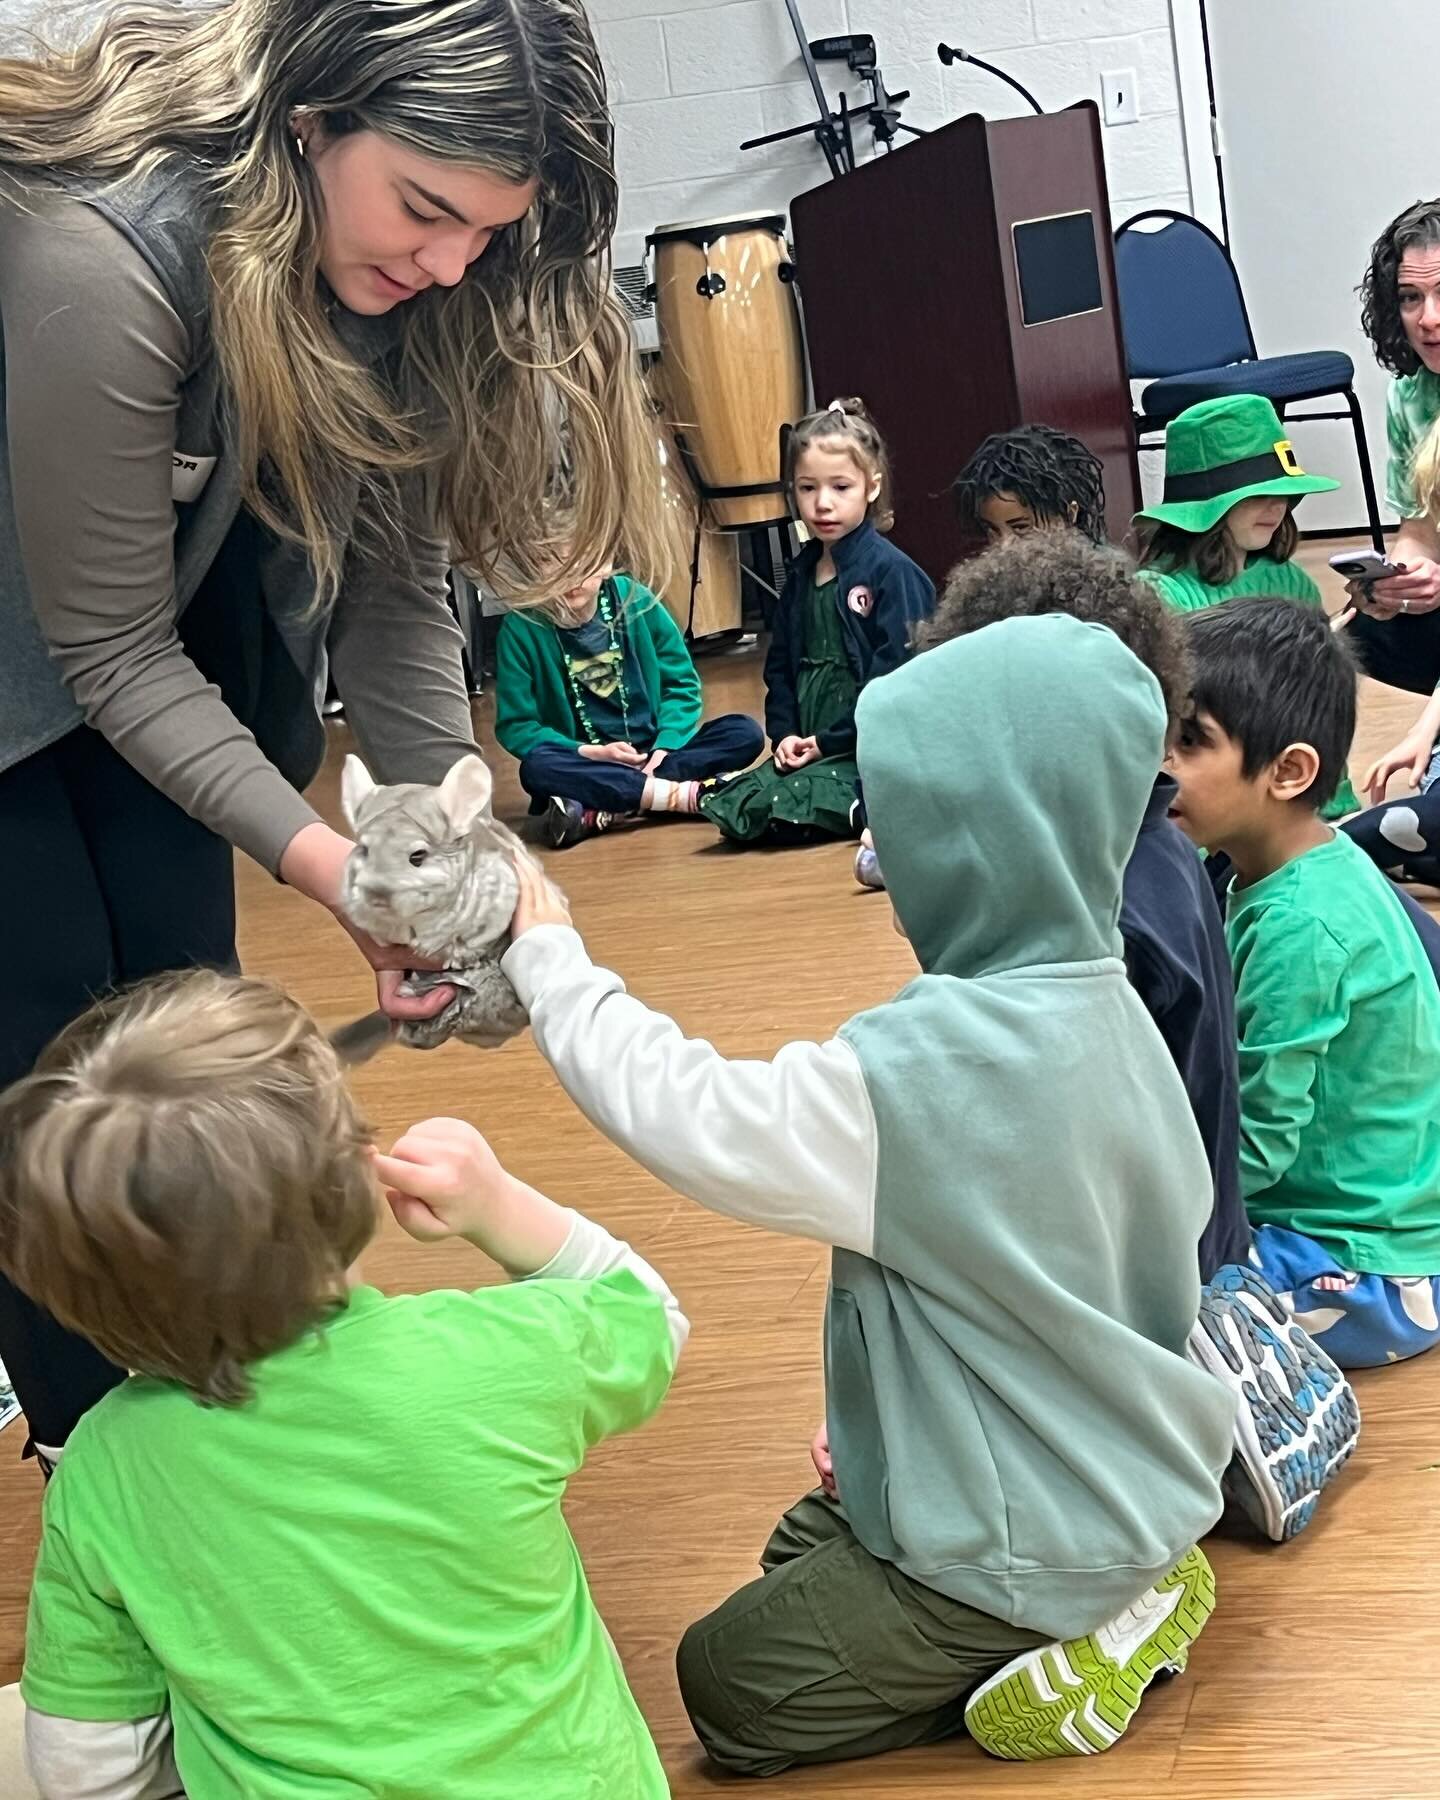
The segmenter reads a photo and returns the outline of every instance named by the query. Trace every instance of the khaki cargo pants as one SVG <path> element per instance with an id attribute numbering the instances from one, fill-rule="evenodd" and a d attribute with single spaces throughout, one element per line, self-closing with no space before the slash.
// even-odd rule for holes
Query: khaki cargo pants
<path id="1" fill-rule="evenodd" d="M 817 1490 L 786 1512 L 762 1554 L 761 1575 L 687 1630 L 676 1656 L 681 1694 L 695 1732 L 711 1759 L 732 1772 L 756 1776 L 775 1775 L 794 1765 L 853 1758 L 935 1741 L 962 1732 L 965 1702 L 972 1690 L 1015 1657 L 1050 1640 L 992 1618 L 920 1584 L 866 1551 L 854 1537 L 842 1509 Z"/>

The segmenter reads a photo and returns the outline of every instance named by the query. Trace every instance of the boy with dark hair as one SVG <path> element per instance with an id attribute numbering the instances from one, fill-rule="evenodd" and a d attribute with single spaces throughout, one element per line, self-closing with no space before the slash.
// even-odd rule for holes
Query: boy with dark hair
<path id="1" fill-rule="evenodd" d="M 1237 1401 L 1236 1452 L 1225 1487 L 1261 1531 L 1279 1541 L 1308 1524 L 1321 1490 L 1347 1458 L 1358 1436 L 1358 1407 L 1339 1370 L 1295 1327 L 1284 1333 L 1285 1315 L 1272 1293 L 1247 1276 L 1250 1236 L 1239 1177 L 1239 1082 L 1232 977 L 1220 910 L 1197 853 L 1167 816 L 1178 792 L 1174 779 L 1158 772 L 1124 875 L 1119 923 L 1127 974 L 1159 1029 L 1181 1075 L 1211 1164 L 1215 1205 L 1198 1243 L 1200 1275 L 1207 1288 L 1192 1353 L 1233 1388 Z M 1172 738 L 1189 707 L 1189 664 L 1182 622 L 1119 553 L 1092 545 L 1077 532 L 1064 530 L 1003 545 L 955 568 L 921 644 L 936 645 L 1015 617 L 1059 612 L 1110 629 L 1155 676 L 1165 702 Z"/>
<path id="2" fill-rule="evenodd" d="M 1254 1259 L 1296 1317 L 1342 1367 L 1373 1366 L 1416 1354 L 1440 1339 L 1440 994 L 1395 890 L 1355 844 L 1318 817 L 1341 777 L 1356 718 L 1355 670 L 1344 645 L 1316 610 L 1294 603 L 1261 598 L 1231 601 L 1189 620 L 1193 707 L 1171 756 L 1180 789 L 1172 813 L 1191 840 L 1231 857 L 1226 932 L 1236 980 L 1240 1066 L 1242 1187 L 1255 1232 Z"/>

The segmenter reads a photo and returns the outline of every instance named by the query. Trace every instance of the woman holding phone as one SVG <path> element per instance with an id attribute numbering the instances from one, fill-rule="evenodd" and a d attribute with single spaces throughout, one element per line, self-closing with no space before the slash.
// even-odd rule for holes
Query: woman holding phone
<path id="1" fill-rule="evenodd" d="M 512 591 L 537 599 L 623 551 L 629 567 L 656 571 L 661 555 L 656 463 L 624 318 L 611 295 L 606 255 L 618 201 L 604 80 L 582 0 L 163 0 L 111 15 L 74 51 L 0 60 L 0 307 L 5 395 L 0 424 L 0 866 L 4 866 L 0 1086 L 26 1073 L 45 1044 L 99 992 L 169 968 L 234 963 L 233 848 L 241 849 L 317 903 L 375 968 L 381 1003 L 394 1017 L 436 1010 L 449 990 L 409 1003 L 395 993 L 408 952 L 374 942 L 344 918 L 339 876 L 351 847 L 301 797 L 325 751 L 318 704 L 332 675 L 371 769 L 382 781 L 436 781 L 474 743 L 458 633 L 445 603 L 446 562 L 487 571 L 504 559 Z M 0 1346 L 41 1456 L 52 1461 L 78 1416 L 123 1375 L 0 1278 Z"/>
<path id="2" fill-rule="evenodd" d="M 1387 404 L 1388 455 L 1386 497 L 1402 521 L 1387 556 L 1405 572 L 1377 581 L 1351 583 L 1350 594 L 1360 610 L 1351 634 L 1367 672 L 1383 683 L 1429 694 L 1440 680 L 1440 464 L 1440 199 L 1415 203 L 1392 222 L 1376 241 L 1362 286 L 1362 324 L 1380 364 L 1394 376 Z M 1433 732 L 1421 755 L 1418 735 L 1412 732 L 1407 756 L 1398 747 L 1375 768 L 1393 762 L 1393 768 L 1427 764 Z"/>

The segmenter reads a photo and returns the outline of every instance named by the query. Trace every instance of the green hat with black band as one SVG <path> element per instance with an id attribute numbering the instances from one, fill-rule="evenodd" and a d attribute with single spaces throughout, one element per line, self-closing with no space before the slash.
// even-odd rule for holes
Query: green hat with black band
<path id="1" fill-rule="evenodd" d="M 1211 530 L 1237 502 L 1250 497 L 1295 496 L 1338 489 L 1339 481 L 1304 473 L 1272 403 L 1259 395 L 1238 395 L 1206 400 L 1187 409 L 1170 422 L 1166 433 L 1163 499 L 1135 515 L 1199 534 Z"/>

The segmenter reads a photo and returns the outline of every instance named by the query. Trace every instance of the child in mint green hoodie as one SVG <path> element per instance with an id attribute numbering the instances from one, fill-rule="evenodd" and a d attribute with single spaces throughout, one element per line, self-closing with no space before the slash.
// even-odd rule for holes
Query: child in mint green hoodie
<path id="1" fill-rule="evenodd" d="M 552 616 L 534 611 L 507 613 L 496 644 L 496 734 L 503 748 L 520 761 L 520 778 L 553 848 L 566 848 L 620 820 L 644 813 L 697 814 L 700 795 L 718 776 L 744 769 L 757 757 L 765 741 L 759 722 L 743 714 L 702 720 L 702 685 L 679 628 L 657 596 L 632 578 L 602 569 L 556 600 Z"/>
<path id="2" fill-rule="evenodd" d="M 838 1500 L 812 1493 L 782 1519 L 761 1560 L 765 1572 L 688 1631 L 678 1653 L 682 1698 L 712 1759 L 753 1776 L 969 1732 L 995 1754 L 1025 1757 L 1102 1751 L 1121 1735 L 1155 1672 L 1180 1668 L 1214 1601 L 1210 1573 L 1194 1542 L 1218 1519 L 1233 1420 L 1231 1395 L 1184 1354 L 1200 1305 L 1195 1246 L 1212 1210 L 1209 1165 L 1180 1077 L 1126 975 L 1117 927 L 1123 874 L 1165 746 L 1166 711 L 1157 681 L 1110 631 L 1061 616 L 1010 620 L 932 651 L 866 687 L 857 708 L 859 767 L 893 905 L 924 971 L 892 1002 L 855 1017 L 828 1043 L 791 1042 L 770 1061 L 730 1061 L 627 994 L 618 975 L 592 965 L 560 902 L 525 871 L 505 970 L 528 1007 L 537 1044 L 591 1121 L 674 1188 L 714 1210 L 834 1247 L 825 1340 L 828 1422 Z M 955 755 L 955 719 L 987 756 Z M 1052 755 L 1055 718 L 1069 721 L 1067 756 Z M 1008 803 L 993 803 L 1001 769 Z"/>

